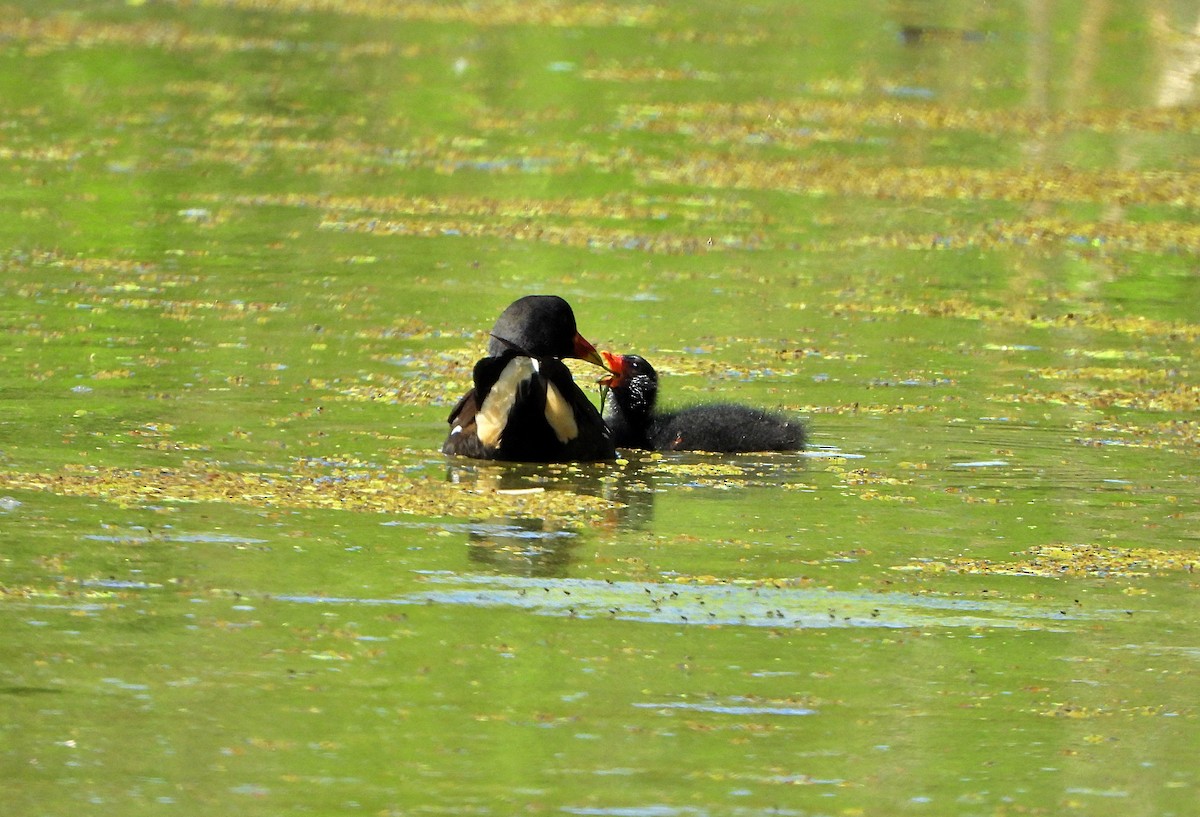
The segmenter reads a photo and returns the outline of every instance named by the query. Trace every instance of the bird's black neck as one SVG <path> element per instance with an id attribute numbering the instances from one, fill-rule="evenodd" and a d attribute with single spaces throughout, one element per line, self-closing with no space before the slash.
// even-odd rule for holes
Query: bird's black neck
<path id="1" fill-rule="evenodd" d="M 605 422 L 613 432 L 614 442 L 617 446 L 649 448 L 649 437 L 657 396 L 656 378 L 639 374 L 632 377 L 625 383 L 611 391 L 604 415 Z"/>

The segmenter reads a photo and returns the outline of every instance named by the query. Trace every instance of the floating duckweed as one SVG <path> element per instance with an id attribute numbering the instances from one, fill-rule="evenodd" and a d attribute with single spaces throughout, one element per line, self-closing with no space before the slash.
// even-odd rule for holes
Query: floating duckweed
<path id="1" fill-rule="evenodd" d="M 862 468 L 848 470 L 836 465 L 831 465 L 826 469 L 840 474 L 845 484 L 850 485 L 904 485 L 912 483 L 912 479 L 902 479 L 888 476 Z"/>
<path id="2" fill-rule="evenodd" d="M 371 19 L 437 23 L 454 23 L 486 27 L 495 26 L 528 25 L 559 27 L 602 27 L 613 26 L 646 27 L 655 24 L 663 13 L 652 5 L 596 2 L 562 2 L 558 0 L 536 0 L 519 3 L 434 3 L 403 0 L 381 3 L 370 0 L 200 0 L 200 5 L 279 14 L 319 13 Z"/>
<path id="3" fill-rule="evenodd" d="M 891 249 L 932 250 L 993 249 L 1015 247 L 1034 249 L 1047 248 L 1056 252 L 1071 248 L 1096 253 L 1124 251 L 1146 253 L 1200 252 L 1200 226 L 1188 222 L 1160 220 L 1153 222 L 1086 222 L 1057 219 L 1007 221 L 969 228 L 928 233 L 899 232 L 895 233 L 863 235 L 834 242 L 817 242 L 812 246 L 829 251 L 869 247 Z"/>
<path id="4" fill-rule="evenodd" d="M 1032 202 L 1112 201 L 1127 205 L 1154 204 L 1193 209 L 1200 207 L 1200 174 L 1181 171 L 1142 172 L 1119 170 L 1092 171 L 1042 168 L 1035 170 L 953 167 L 876 167 L 865 173 L 860 163 L 850 160 L 781 160 L 772 157 L 738 158 L 715 162 L 708 156 L 646 163 L 639 170 L 645 181 L 654 184 L 675 184 L 712 188 L 793 191 L 822 196 L 844 196 L 896 199 L 985 200 Z"/>
<path id="5" fill-rule="evenodd" d="M 832 307 L 834 314 L 901 315 L 1022 324 L 1032 327 L 1062 329 L 1086 328 L 1099 331 L 1108 331 L 1140 337 L 1152 336 L 1191 341 L 1200 340 L 1200 323 L 1167 321 L 1134 315 L 1113 315 L 1101 312 L 1073 312 L 1056 315 L 1045 315 L 1009 308 L 984 306 L 966 299 L 953 298 L 925 303 L 909 301 L 873 303 L 856 300 L 847 300 Z"/>
<path id="6" fill-rule="evenodd" d="M 0 21 L 0 34 L 5 40 L 23 44 L 27 54 L 40 55 L 50 52 L 71 49 L 124 47 L 157 48 L 179 52 L 201 52 L 230 53 L 295 51 L 304 49 L 300 44 L 275 38 L 235 36 L 207 31 L 196 31 L 180 24 L 152 21 L 133 23 L 103 23 L 82 20 L 75 15 L 60 14 L 40 20 L 20 19 Z M 390 43 L 378 41 L 342 45 L 337 48 L 338 58 L 345 59 L 362 56 L 386 56 L 395 49 Z"/>
<path id="7" fill-rule="evenodd" d="M 1090 131 L 1100 133 L 1124 133 L 1129 131 L 1194 133 L 1200 130 L 1200 111 L 1193 107 L 1161 108 L 1105 108 L 1082 109 L 1068 113 L 1051 113 L 1032 108 L 978 109 L 913 102 L 805 98 L 786 100 L 771 99 L 758 101 L 640 104 L 621 106 L 618 119 L 624 127 L 683 133 L 699 141 L 715 142 L 744 139 L 747 132 L 765 132 L 780 140 L 812 123 L 850 128 L 860 132 L 864 128 L 928 130 L 962 130 L 972 133 L 1059 133 L 1069 131 Z M 849 87 L 844 83 L 831 90 L 833 94 L 862 93 L 862 86 Z"/>
<path id="8" fill-rule="evenodd" d="M 226 502 L 254 507 L 278 507 L 343 510 L 439 517 L 462 517 L 501 516 L 555 518 L 586 518 L 599 516 L 617 506 L 615 502 L 562 490 L 514 494 L 478 487 L 471 489 L 449 483 L 414 479 L 392 472 L 340 469 L 321 471 L 303 467 L 295 474 L 271 474 L 224 471 L 216 469 L 136 469 L 69 466 L 55 473 L 0 472 L 0 488 L 48 491 L 57 495 L 94 497 L 126 506 L 153 503 Z"/>
<path id="9" fill-rule="evenodd" d="M 745 470 L 741 467 L 732 464 L 716 462 L 672 462 L 658 461 L 647 465 L 644 469 L 647 473 L 669 475 L 677 477 L 739 477 L 744 476 Z"/>
<path id="10" fill-rule="evenodd" d="M 792 407 L 798 411 L 808 414 L 855 415 L 859 414 L 872 415 L 880 415 L 922 413 L 937 413 L 943 411 L 942 407 L 926 404 L 907 403 L 895 404 L 866 404 L 855 402 L 832 405 L 805 404 Z"/>
<path id="11" fill-rule="evenodd" d="M 1026 392 L 1010 395 L 1007 399 L 1019 403 L 1047 403 L 1103 410 L 1119 408 L 1166 412 L 1195 412 L 1200 410 L 1200 386 L 1185 384 L 1174 384 L 1170 387 L 1139 389 L 1090 389 L 1084 388 L 1047 392 Z"/>
<path id="12" fill-rule="evenodd" d="M 1156 573 L 1175 571 L 1193 572 L 1200 567 L 1200 556 L 1191 553 L 1139 547 L 1127 548 L 1086 544 L 1057 543 L 1032 547 L 1024 552 L 1029 558 L 1008 562 L 985 559 L 957 558 L 941 561 L 935 560 L 898 566 L 893 569 L 926 573 L 949 573 L 1049 577 L 1068 576 L 1117 577 L 1143 577 Z"/>
<path id="13" fill-rule="evenodd" d="M 1175 379 L 1178 375 L 1177 371 L 1163 369 L 1157 370 L 1123 367 L 1075 367 L 1071 368 L 1033 368 L 1032 373 L 1044 379 L 1055 380 L 1082 380 L 1086 379 L 1113 380 L 1138 383 L 1163 382 Z"/>
<path id="14" fill-rule="evenodd" d="M 673 218 L 726 222 L 740 220 L 763 220 L 756 210 L 745 201 L 714 196 L 693 197 L 609 195 L 598 198 L 507 198 L 460 196 L 435 197 L 390 195 L 382 196 L 331 196 L 326 193 L 285 193 L 239 194 L 204 193 L 186 197 L 191 202 L 260 207 L 282 206 L 319 209 L 327 214 L 326 220 L 335 220 L 338 215 L 369 213 L 386 218 L 442 216 L 492 220 L 501 219 L 527 220 L 553 218 L 622 221 L 655 221 Z"/>
<path id="15" fill-rule="evenodd" d="M 1179 419 L 1143 425 L 1112 420 L 1094 422 L 1088 421 L 1077 421 L 1071 426 L 1075 430 L 1086 435 L 1105 435 L 1080 437 L 1074 440 L 1080 444 L 1096 446 L 1117 444 L 1137 447 L 1176 450 L 1200 447 L 1200 421 Z"/>
<path id="16" fill-rule="evenodd" d="M 772 589 L 805 588 L 809 587 L 813 584 L 813 580 L 806 577 L 762 577 L 758 578 L 720 577 L 708 574 L 699 575 L 691 574 L 680 574 L 672 577 L 671 581 L 676 584 L 709 586 L 714 585 L 737 587 L 741 587 L 752 590 L 767 588 Z"/>
<path id="17" fill-rule="evenodd" d="M 381 236 L 400 235 L 423 237 L 478 237 L 499 238 L 518 241 L 532 241 L 579 248 L 637 250 L 654 253 L 675 254 L 692 254 L 712 251 L 755 249 L 766 245 L 763 238 L 753 234 L 683 235 L 664 232 L 655 233 L 608 229 L 592 225 L 556 225 L 524 221 L 506 224 L 487 221 L 472 221 L 457 219 L 402 219 L 394 220 L 367 218 L 346 219 L 326 218 L 318 225 L 321 230 L 358 233 Z"/>

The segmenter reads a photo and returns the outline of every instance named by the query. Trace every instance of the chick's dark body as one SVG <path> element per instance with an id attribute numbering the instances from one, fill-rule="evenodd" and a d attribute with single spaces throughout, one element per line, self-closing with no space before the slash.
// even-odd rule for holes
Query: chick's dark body
<path id="1" fill-rule="evenodd" d="M 658 380 L 656 371 L 644 358 L 634 355 L 617 356 L 604 353 L 606 361 L 615 373 L 608 381 L 612 391 L 604 416 L 617 446 L 659 451 L 699 451 L 732 453 L 803 450 L 806 436 L 803 424 L 784 415 L 742 405 L 727 403 L 706 404 L 669 411 L 657 411 Z"/>

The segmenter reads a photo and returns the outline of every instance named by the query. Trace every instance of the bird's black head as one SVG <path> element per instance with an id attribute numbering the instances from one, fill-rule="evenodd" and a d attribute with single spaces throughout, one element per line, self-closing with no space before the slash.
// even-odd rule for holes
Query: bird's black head
<path id="1" fill-rule="evenodd" d="M 492 329 L 487 351 L 489 356 L 501 356 L 507 349 L 518 348 L 534 358 L 560 358 L 575 357 L 599 365 L 604 365 L 595 347 L 578 333 L 574 313 L 567 301 L 560 297 L 551 295 L 532 295 L 523 297 L 509 305 L 498 318 Z"/>
<path id="2" fill-rule="evenodd" d="M 636 426 L 647 422 L 655 407 L 657 396 L 658 378 L 655 370 L 648 361 L 637 355 L 616 355 L 602 351 L 602 356 L 607 367 L 613 373 L 601 379 L 601 384 L 609 387 L 613 408 L 606 412 L 606 417 L 614 410 L 619 411 L 628 421 Z"/>

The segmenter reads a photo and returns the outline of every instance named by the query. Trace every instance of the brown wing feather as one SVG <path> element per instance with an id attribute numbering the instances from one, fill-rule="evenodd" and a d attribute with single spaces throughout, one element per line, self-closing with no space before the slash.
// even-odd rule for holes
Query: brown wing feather
<path id="1" fill-rule="evenodd" d="M 473 388 L 459 400 L 448 419 L 451 430 L 442 447 L 443 453 L 477 458 L 490 458 L 479 440 L 476 429 L 476 420 L 478 409 L 476 392 Z"/>

